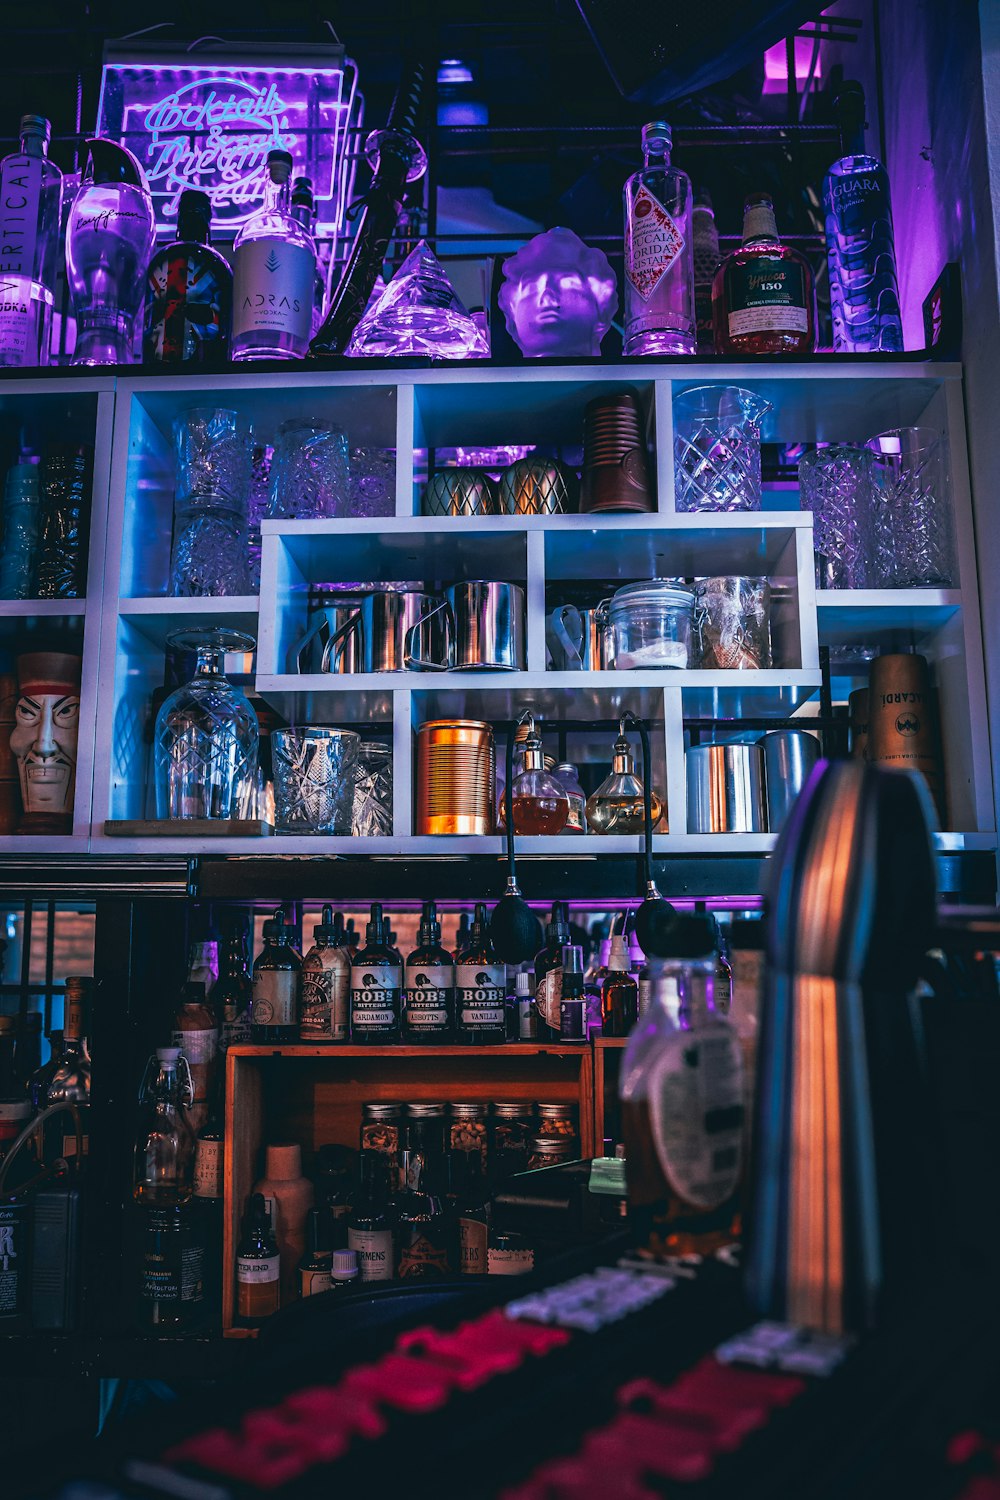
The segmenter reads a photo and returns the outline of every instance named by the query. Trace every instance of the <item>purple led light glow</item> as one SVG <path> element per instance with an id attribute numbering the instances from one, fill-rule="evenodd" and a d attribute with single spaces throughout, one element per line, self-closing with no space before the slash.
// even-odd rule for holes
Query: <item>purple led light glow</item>
<path id="1" fill-rule="evenodd" d="M 158 232 L 173 235 L 180 192 L 190 187 L 207 193 L 212 201 L 213 229 L 218 238 L 234 233 L 261 204 L 267 152 L 276 147 L 292 152 L 296 171 L 312 178 L 317 206 L 317 233 L 325 237 L 340 233 L 353 189 L 356 153 L 347 151 L 348 138 L 361 131 L 363 108 L 355 65 L 347 58 L 324 67 L 311 63 L 278 67 L 231 65 L 216 57 L 210 61 L 156 65 L 143 61 L 107 61 L 103 69 L 97 133 L 129 147 L 143 165 L 150 183 Z"/>

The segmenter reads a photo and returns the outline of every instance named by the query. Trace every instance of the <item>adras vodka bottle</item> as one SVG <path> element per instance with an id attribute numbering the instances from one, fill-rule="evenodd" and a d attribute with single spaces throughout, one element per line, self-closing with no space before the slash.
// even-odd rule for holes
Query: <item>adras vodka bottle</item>
<path id="1" fill-rule="evenodd" d="M 455 990 L 455 970 L 451 956 L 441 944 L 441 927 L 434 902 L 425 902 L 422 911 L 417 948 L 407 957 L 404 972 L 403 1040 L 408 1043 L 440 1044 L 451 1039 L 454 1016 Z"/>
<path id="2" fill-rule="evenodd" d="M 400 1038 L 402 983 L 402 966 L 397 955 L 389 944 L 388 925 L 383 916 L 382 906 L 376 902 L 371 908 L 371 916 L 366 928 L 366 944 L 354 957 L 351 970 L 351 1038 L 354 1043 L 380 1045 L 398 1042 Z"/>
<path id="3" fill-rule="evenodd" d="M 47 365 L 55 287 L 61 246 L 62 173 L 47 155 L 51 126 L 41 116 L 25 115 L 20 122 L 20 150 L 0 162 L 0 367 Z"/>
<path id="4" fill-rule="evenodd" d="M 903 344 L 888 174 L 879 159 L 865 152 L 865 104 L 863 88 L 857 81 L 845 81 L 836 100 L 843 154 L 831 167 L 824 182 L 824 204 L 834 348 L 844 353 L 902 352 Z"/>
<path id="5" fill-rule="evenodd" d="M 268 153 L 264 206 L 247 220 L 234 239 L 234 287 L 232 359 L 238 361 L 305 357 L 310 339 L 316 257 L 313 236 L 290 212 L 289 186 L 293 157 L 287 152 L 275 149 Z"/>
<path id="6" fill-rule="evenodd" d="M 653 122 L 642 127 L 643 168 L 627 180 L 624 188 L 625 316 L 624 355 L 688 355 L 696 353 L 696 341 L 691 182 L 687 175 L 670 164 L 671 128 L 663 122 Z"/>
<path id="7" fill-rule="evenodd" d="M 143 363 L 148 364 L 210 368 L 221 368 L 228 355 L 232 309 L 232 273 L 224 257 L 210 247 L 211 202 L 207 194 L 187 189 L 180 196 L 177 219 L 177 240 L 161 248 L 150 261 L 146 276 Z"/>

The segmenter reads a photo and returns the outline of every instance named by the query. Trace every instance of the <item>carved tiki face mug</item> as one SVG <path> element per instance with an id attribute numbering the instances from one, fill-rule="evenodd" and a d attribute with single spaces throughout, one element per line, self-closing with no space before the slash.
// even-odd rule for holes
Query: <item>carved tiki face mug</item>
<path id="1" fill-rule="evenodd" d="M 71 832 L 78 742 L 81 658 L 57 651 L 24 654 L 17 659 L 19 695 L 16 707 L 16 720 L 9 744 L 17 762 L 23 808 L 20 832 Z"/>
<path id="2" fill-rule="evenodd" d="M 535 237 L 503 262 L 503 283 L 498 294 L 498 305 L 504 314 L 508 332 L 526 357 L 563 356 L 596 356 L 617 307 L 617 282 L 606 256 L 599 250 L 589 248 L 571 229 L 555 227 Z"/>

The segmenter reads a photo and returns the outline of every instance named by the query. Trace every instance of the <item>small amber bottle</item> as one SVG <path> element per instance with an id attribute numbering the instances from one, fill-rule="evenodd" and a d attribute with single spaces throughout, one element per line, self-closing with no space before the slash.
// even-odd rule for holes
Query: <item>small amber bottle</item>
<path id="1" fill-rule="evenodd" d="M 607 965 L 607 973 L 602 986 L 601 998 L 603 1035 L 607 1037 L 620 1037 L 627 1036 L 638 1019 L 638 984 L 629 971 L 629 955 L 623 935 L 617 935 L 611 941 L 611 947 Z"/>

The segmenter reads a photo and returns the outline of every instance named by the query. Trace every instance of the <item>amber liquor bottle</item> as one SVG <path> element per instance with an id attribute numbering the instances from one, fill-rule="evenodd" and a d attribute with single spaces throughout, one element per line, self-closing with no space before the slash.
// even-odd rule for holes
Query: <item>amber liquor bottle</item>
<path id="1" fill-rule="evenodd" d="M 716 352 L 727 356 L 809 353 L 815 348 L 815 303 L 813 273 L 804 255 L 782 243 L 778 235 L 772 200 L 768 194 L 756 193 L 746 199 L 742 244 L 720 266 L 713 285 L 713 315 Z"/>

